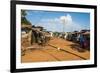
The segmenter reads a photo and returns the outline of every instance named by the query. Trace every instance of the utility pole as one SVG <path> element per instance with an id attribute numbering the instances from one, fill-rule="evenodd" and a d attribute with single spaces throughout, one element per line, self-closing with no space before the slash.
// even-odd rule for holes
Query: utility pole
<path id="1" fill-rule="evenodd" d="M 65 23 L 66 25 L 65 19 L 63 19 L 63 34 L 65 31 Z"/>

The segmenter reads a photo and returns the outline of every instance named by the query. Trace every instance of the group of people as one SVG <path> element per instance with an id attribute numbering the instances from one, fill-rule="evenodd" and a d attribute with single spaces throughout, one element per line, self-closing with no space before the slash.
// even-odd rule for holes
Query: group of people
<path id="1" fill-rule="evenodd" d="M 48 38 L 45 34 L 45 32 L 41 31 L 35 31 L 37 30 L 34 31 L 33 29 L 32 34 L 32 43 L 38 43 L 40 45 L 45 45 L 49 40 L 49 36 Z"/>
<path id="2" fill-rule="evenodd" d="M 63 33 L 60 34 L 59 32 L 57 35 L 57 32 L 55 36 L 59 38 L 62 38 L 66 40 L 72 41 L 76 43 L 79 43 L 82 49 L 83 48 L 89 48 L 90 44 L 90 35 L 88 34 L 83 34 L 86 32 L 70 32 L 66 33 L 61 34 Z"/>
<path id="3" fill-rule="evenodd" d="M 88 35 L 87 36 L 81 33 L 80 35 L 79 33 L 77 40 L 78 38 L 79 43 L 82 48 L 89 48 L 90 44 L 90 39 Z"/>

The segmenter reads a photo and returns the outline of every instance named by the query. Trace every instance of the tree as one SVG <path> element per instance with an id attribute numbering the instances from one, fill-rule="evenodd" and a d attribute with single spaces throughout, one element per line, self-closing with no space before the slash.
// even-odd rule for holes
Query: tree
<path id="1" fill-rule="evenodd" d="M 21 24 L 27 25 L 31 25 L 30 21 L 28 20 L 27 20 L 26 16 L 27 14 L 25 10 L 21 10 Z"/>
<path id="2" fill-rule="evenodd" d="M 25 17 L 27 14 L 25 10 L 21 10 L 21 17 Z"/>

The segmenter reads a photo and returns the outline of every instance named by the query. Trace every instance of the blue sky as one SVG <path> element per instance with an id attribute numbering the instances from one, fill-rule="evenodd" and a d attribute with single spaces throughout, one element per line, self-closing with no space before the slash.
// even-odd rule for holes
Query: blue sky
<path id="1" fill-rule="evenodd" d="M 61 31 L 67 32 L 71 32 L 77 30 L 75 31 L 79 31 L 83 29 L 90 29 L 90 13 L 84 13 L 80 12 L 82 13 L 78 12 L 62 12 L 48 11 L 44 11 L 30 10 L 26 10 L 27 14 L 26 18 L 32 23 L 32 25 L 38 26 L 42 26 L 43 27 L 48 31 L 52 31 L 63 32 Z"/>

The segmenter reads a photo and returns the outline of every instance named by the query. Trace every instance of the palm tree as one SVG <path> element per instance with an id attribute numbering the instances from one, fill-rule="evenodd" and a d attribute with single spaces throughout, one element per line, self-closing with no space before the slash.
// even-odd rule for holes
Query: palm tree
<path id="1" fill-rule="evenodd" d="M 25 10 L 21 10 L 21 17 L 25 17 L 27 14 Z"/>
<path id="2" fill-rule="evenodd" d="M 21 10 L 21 24 L 30 25 L 32 24 L 28 21 L 30 20 L 27 20 L 26 15 L 27 15 L 26 10 Z"/>

